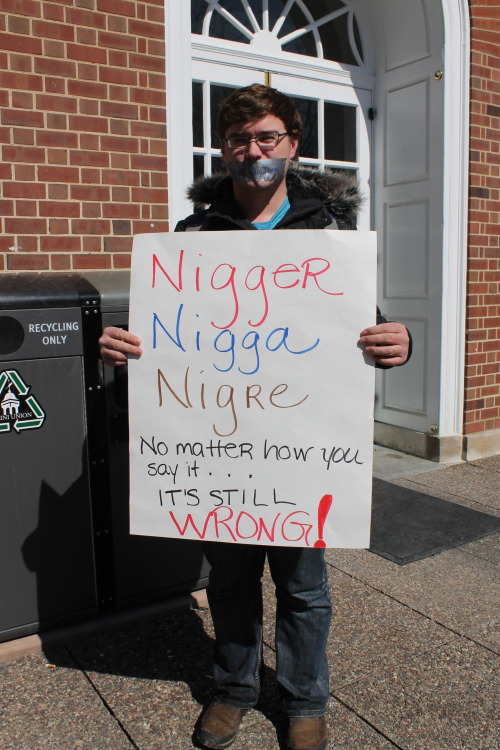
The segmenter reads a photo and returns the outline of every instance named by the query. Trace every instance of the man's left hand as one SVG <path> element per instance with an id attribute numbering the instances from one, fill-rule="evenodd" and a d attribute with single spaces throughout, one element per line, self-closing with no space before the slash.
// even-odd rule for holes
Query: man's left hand
<path id="1" fill-rule="evenodd" d="M 407 361 L 409 352 L 410 340 L 408 332 L 406 328 L 403 324 L 396 322 L 387 322 L 370 327 L 362 331 L 358 343 L 364 350 L 367 354 L 371 356 L 375 362 L 385 366 L 401 366 Z"/>

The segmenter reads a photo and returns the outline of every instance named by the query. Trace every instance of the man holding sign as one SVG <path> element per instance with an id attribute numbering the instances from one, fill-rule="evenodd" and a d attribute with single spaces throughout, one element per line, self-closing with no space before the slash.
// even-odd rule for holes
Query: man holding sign
<path id="1" fill-rule="evenodd" d="M 215 630 L 214 679 L 214 699 L 202 717 L 195 738 L 207 748 L 227 748 L 234 741 L 244 714 L 257 703 L 262 670 L 262 603 L 261 582 L 266 556 L 276 589 L 277 603 L 276 630 L 277 676 L 284 712 L 289 719 L 288 742 L 290 750 L 325 750 L 327 746 L 326 708 L 329 692 L 326 646 L 331 616 L 331 607 L 323 549 L 311 547 L 285 547 L 217 542 L 204 542 L 205 553 L 211 565 L 210 582 L 207 592 Z M 293 167 L 292 162 L 296 160 L 302 124 L 292 100 L 276 90 L 256 84 L 233 92 L 221 105 L 217 125 L 223 159 L 230 175 L 207 178 L 194 184 L 189 195 L 195 203 L 210 206 L 178 223 L 176 232 L 279 229 L 355 229 L 355 213 L 361 203 L 357 188 L 344 176 Z M 401 323 L 387 322 L 379 315 L 377 324 L 363 330 L 357 343 L 380 367 L 402 366 L 409 357 L 410 341 L 408 331 Z M 125 365 L 129 356 L 141 357 L 141 342 L 137 336 L 117 328 L 106 328 L 100 340 L 101 358 L 109 365 Z"/>

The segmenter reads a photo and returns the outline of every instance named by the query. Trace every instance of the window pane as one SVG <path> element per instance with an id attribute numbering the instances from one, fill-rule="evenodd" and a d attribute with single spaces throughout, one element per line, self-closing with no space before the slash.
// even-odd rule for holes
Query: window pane
<path id="1" fill-rule="evenodd" d="M 210 111 L 211 123 L 211 148 L 219 148 L 220 146 L 219 140 L 216 133 L 217 115 L 220 102 L 232 93 L 237 87 L 232 87 L 216 85 L 211 85 L 210 90 L 210 105 L 211 113 Z"/>
<path id="2" fill-rule="evenodd" d="M 318 158 L 319 154 L 318 147 L 318 102 L 315 100 L 306 99 L 294 97 L 293 99 L 302 119 L 304 129 L 300 141 L 299 154 L 304 157 L 313 158 Z"/>
<path id="3" fill-rule="evenodd" d="M 218 5 L 222 8 L 227 11 L 238 21 L 243 25 L 250 30 L 251 28 L 251 22 L 244 8 L 244 2 L 241 0 L 219 0 Z M 250 0 L 249 4 L 258 21 L 262 13 L 261 0 L 257 2 L 254 0 Z M 215 12 L 212 16 L 221 15 Z"/>
<path id="4" fill-rule="evenodd" d="M 292 53 L 305 55 L 313 57 L 317 56 L 316 44 L 312 32 L 308 32 L 287 43 L 282 46 L 283 50 Z M 288 13 L 286 19 L 279 32 L 279 40 L 291 33 L 308 25 L 308 19 L 297 5 L 293 5 L 291 10 Z"/>
<path id="5" fill-rule="evenodd" d="M 193 175 L 194 179 L 204 175 L 205 170 L 204 167 L 204 155 L 193 155 Z"/>
<path id="6" fill-rule="evenodd" d="M 297 4 L 294 4 L 287 14 L 286 18 L 279 32 L 279 36 L 282 37 L 304 27 L 308 24 L 308 20 L 305 15 Z M 280 5 L 284 5 L 284 3 L 280 3 Z M 279 9 L 283 11 L 283 8 Z"/>
<path id="7" fill-rule="evenodd" d="M 325 16 L 333 12 L 346 8 L 345 3 L 341 0 L 316 0 L 308 4 L 308 8 L 316 21 L 318 21 Z"/>
<path id="8" fill-rule="evenodd" d="M 215 10 L 212 15 L 209 29 L 210 36 L 232 41 L 249 44 L 249 38 L 240 32 L 234 25 Z M 220 3 L 221 7 L 228 11 L 248 29 L 250 26 L 250 22 L 243 10 L 241 0 L 228 0 Z"/>
<path id="9" fill-rule="evenodd" d="M 357 162 L 356 136 L 356 117 L 357 111 L 356 107 L 343 105 L 330 102 L 325 102 L 325 115 L 324 119 L 325 139 L 325 156 L 327 160 Z"/>
<path id="10" fill-rule="evenodd" d="M 193 130 L 193 145 L 197 147 L 204 147 L 203 136 L 203 84 L 199 82 L 193 82 L 192 86 Z"/>
<path id="11" fill-rule="evenodd" d="M 330 60 L 350 65 L 358 65 L 351 48 L 348 33 L 348 15 L 344 14 L 336 19 L 319 27 L 319 31 L 321 38 L 324 58 Z"/>
<path id="12" fill-rule="evenodd" d="M 358 24 L 354 16 L 353 23 L 353 27 L 355 43 L 360 56 L 363 61 L 363 49 Z"/>
<path id="13" fill-rule="evenodd" d="M 191 29 L 192 33 L 197 34 L 201 34 L 203 21 L 207 8 L 206 0 L 191 0 Z"/>
<path id="14" fill-rule="evenodd" d="M 312 32 L 309 32 L 288 43 L 282 45 L 283 50 L 290 53 L 300 54 L 312 57 L 317 57 L 317 52 L 316 43 Z"/>
<path id="15" fill-rule="evenodd" d="M 269 10 L 269 26 L 271 30 L 276 23 L 282 12 L 286 3 L 286 0 L 269 0 L 268 4 Z"/>
<path id="16" fill-rule="evenodd" d="M 212 174 L 220 173 L 221 172 L 225 172 L 226 170 L 222 160 L 222 157 L 212 156 L 211 163 L 211 170 Z"/>
<path id="17" fill-rule="evenodd" d="M 221 16 L 215 9 L 211 17 L 209 32 L 210 36 L 223 39 L 245 43 L 249 44 L 249 39 L 235 28 L 232 23 Z M 191 31 L 195 34 L 201 34 L 203 27 L 203 21 L 209 6 L 205 0 L 192 0 L 191 5 Z M 219 5 L 230 13 L 237 20 L 247 28 L 251 29 L 249 19 L 244 10 L 241 0 L 220 0 Z M 259 7 L 261 15 L 261 0 L 259 2 L 251 4 L 258 18 Z M 256 10 L 254 5 L 258 5 Z"/>

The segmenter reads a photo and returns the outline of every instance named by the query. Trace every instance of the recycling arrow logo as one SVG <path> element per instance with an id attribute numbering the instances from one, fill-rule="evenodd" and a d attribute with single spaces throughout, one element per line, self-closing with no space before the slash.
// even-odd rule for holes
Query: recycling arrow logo
<path id="1" fill-rule="evenodd" d="M 7 370 L 0 373 L 0 434 L 8 432 L 13 428 L 18 433 L 28 430 L 38 429 L 44 424 L 46 414 L 34 396 L 29 394 L 30 386 L 26 384 L 20 374 L 15 370 Z"/>

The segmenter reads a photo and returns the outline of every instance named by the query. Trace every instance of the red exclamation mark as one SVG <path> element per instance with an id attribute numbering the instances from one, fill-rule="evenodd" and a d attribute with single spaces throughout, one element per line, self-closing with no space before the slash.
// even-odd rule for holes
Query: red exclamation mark
<path id="1" fill-rule="evenodd" d="M 332 495 L 324 495 L 319 503 L 318 510 L 318 533 L 319 539 L 315 542 L 314 547 L 317 548 L 326 548 L 326 545 L 323 539 L 324 533 L 324 525 L 329 511 L 331 507 L 333 498 Z"/>

